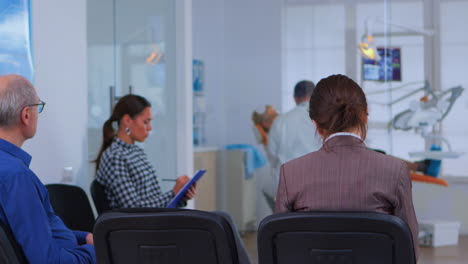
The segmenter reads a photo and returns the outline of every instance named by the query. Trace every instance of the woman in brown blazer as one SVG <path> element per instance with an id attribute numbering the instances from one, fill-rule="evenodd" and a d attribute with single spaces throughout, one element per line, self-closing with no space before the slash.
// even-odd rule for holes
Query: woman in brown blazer
<path id="1" fill-rule="evenodd" d="M 312 121 L 316 124 L 317 130 L 324 142 L 321 149 L 290 161 L 282 165 L 280 172 L 280 180 L 277 195 L 275 212 L 312 211 L 365 211 L 385 213 L 395 215 L 406 221 L 412 232 L 416 256 L 418 256 L 418 227 L 412 199 L 412 187 L 408 167 L 404 162 L 396 158 L 368 149 L 364 141 L 367 130 L 367 103 L 365 95 L 359 85 L 349 78 L 343 75 L 333 75 L 321 80 L 316 86 L 311 97 L 309 107 L 309 115 Z"/>

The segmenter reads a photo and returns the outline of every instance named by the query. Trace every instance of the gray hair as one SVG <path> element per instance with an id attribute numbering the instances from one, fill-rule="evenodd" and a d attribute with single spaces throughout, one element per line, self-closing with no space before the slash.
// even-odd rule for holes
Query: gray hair
<path id="1" fill-rule="evenodd" d="M 18 123 L 20 118 L 21 111 L 28 105 L 36 103 L 37 96 L 35 90 L 33 86 L 28 80 L 21 76 L 17 75 L 7 75 L 5 76 L 0 76 L 0 127 L 9 127 Z"/>

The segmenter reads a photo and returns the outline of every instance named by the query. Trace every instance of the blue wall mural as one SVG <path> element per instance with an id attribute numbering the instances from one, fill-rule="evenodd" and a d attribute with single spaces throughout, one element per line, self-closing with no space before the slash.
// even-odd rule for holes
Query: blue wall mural
<path id="1" fill-rule="evenodd" d="M 31 21 L 30 16 L 30 0 L 0 0 L 0 75 L 10 74 L 12 73 L 22 75 L 32 82 L 33 80 L 33 69 L 32 46 L 30 25 Z"/>

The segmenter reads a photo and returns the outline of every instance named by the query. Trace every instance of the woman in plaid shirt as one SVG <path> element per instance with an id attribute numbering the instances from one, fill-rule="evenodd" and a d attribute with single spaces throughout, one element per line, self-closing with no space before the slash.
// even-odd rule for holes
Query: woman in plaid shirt
<path id="1" fill-rule="evenodd" d="M 134 144 L 136 141 L 141 142 L 145 141 L 152 129 L 151 122 L 152 118 L 151 105 L 145 98 L 137 95 L 128 95 L 121 98 L 115 106 L 111 117 L 104 123 L 103 130 L 103 142 L 100 151 L 96 160 L 97 168 L 97 180 L 104 188 L 111 208 L 165 207 L 169 202 L 179 191 L 190 178 L 184 175 L 177 178 L 176 182 L 172 190 L 163 193 L 160 188 L 155 169 L 152 166 L 142 148 Z M 187 192 L 187 199 L 191 199 L 195 194 L 195 186 Z M 117 124 L 117 131 L 114 131 L 114 124 Z"/>
<path id="2" fill-rule="evenodd" d="M 147 138 L 149 133 L 152 129 L 151 124 L 152 117 L 150 104 L 145 98 L 135 95 L 128 95 L 121 98 L 114 108 L 112 115 L 105 123 L 103 127 L 103 143 L 97 158 L 97 180 L 104 188 L 111 208 L 166 207 L 169 202 L 180 190 L 190 178 L 186 176 L 180 176 L 172 190 L 165 193 L 161 191 L 155 171 L 143 150 L 135 144 L 135 141 L 142 142 Z M 237 228 L 230 215 L 224 212 L 212 212 L 227 220 L 233 231 L 237 250 L 239 264 L 252 264 L 238 232 Z M 195 194 L 195 186 L 186 193 L 186 199 L 191 199 Z M 118 127 L 116 132 L 113 127 L 114 122 Z"/>

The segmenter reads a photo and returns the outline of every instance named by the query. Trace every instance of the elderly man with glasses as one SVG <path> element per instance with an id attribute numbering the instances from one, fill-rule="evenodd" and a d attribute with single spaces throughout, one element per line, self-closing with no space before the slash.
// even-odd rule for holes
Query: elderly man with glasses
<path id="1" fill-rule="evenodd" d="M 42 112 L 45 103 L 40 101 L 32 84 L 23 77 L 16 75 L 0 76 L 0 221 L 10 228 L 29 263 L 96 263 L 92 234 L 86 232 L 72 231 L 67 228 L 59 217 L 55 215 L 50 203 L 48 193 L 44 185 L 29 167 L 32 157 L 21 148 L 24 142 L 35 135 L 37 126 L 38 114 Z"/>

